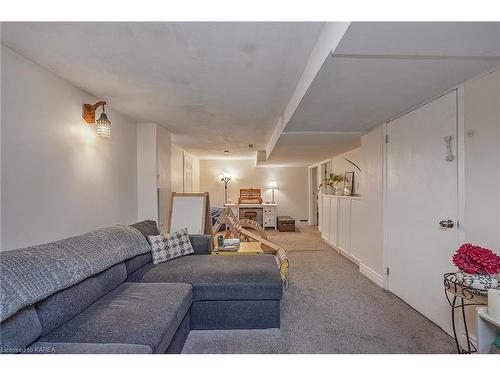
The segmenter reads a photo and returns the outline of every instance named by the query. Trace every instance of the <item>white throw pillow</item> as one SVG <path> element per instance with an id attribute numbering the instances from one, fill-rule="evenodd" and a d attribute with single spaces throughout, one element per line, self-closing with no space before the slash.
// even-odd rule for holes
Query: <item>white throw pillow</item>
<path id="1" fill-rule="evenodd" d="M 157 264 L 163 262 L 186 255 L 194 253 L 194 251 L 189 238 L 187 228 L 186 228 L 170 234 L 150 235 L 148 238 L 151 244 L 151 248 L 153 264 Z"/>

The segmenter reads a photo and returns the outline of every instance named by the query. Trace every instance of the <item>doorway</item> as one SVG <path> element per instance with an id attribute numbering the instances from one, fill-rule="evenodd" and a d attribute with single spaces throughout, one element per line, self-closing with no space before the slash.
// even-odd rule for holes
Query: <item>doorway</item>
<path id="1" fill-rule="evenodd" d="M 443 293 L 443 275 L 452 268 L 452 255 L 458 245 L 459 234 L 457 229 L 458 203 L 457 123 L 458 119 L 457 91 L 454 90 L 386 124 L 387 137 L 387 172 L 385 242 L 388 289 L 449 333 L 451 332 L 450 310 Z"/>

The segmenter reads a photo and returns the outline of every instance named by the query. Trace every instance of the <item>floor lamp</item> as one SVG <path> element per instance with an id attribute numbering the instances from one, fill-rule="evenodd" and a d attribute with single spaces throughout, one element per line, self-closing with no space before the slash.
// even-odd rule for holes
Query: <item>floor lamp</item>
<path id="1" fill-rule="evenodd" d="M 228 188 L 228 182 L 232 179 L 226 176 L 224 176 L 220 178 L 220 181 L 224 182 L 224 204 L 227 204 L 228 200 L 228 191 L 227 186 Z"/>

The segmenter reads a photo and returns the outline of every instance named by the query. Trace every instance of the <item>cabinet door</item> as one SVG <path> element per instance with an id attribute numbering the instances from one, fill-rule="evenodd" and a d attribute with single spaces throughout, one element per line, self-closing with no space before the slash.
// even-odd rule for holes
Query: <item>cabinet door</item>
<path id="1" fill-rule="evenodd" d="M 350 253 L 350 217 L 351 199 L 339 199 L 339 213 L 338 220 L 339 218 L 338 229 L 338 246 L 341 250 L 345 252 Z"/>
<path id="2" fill-rule="evenodd" d="M 338 240 L 338 204 L 339 200 L 336 196 L 331 198 L 330 211 L 330 227 L 329 232 L 330 236 L 330 240 L 334 246 L 337 246 Z"/>
<path id="3" fill-rule="evenodd" d="M 327 196 L 323 196 L 322 199 L 323 203 L 322 208 L 322 230 L 321 235 L 323 239 L 329 240 L 330 236 L 329 232 L 330 226 L 330 206 L 331 198 Z"/>

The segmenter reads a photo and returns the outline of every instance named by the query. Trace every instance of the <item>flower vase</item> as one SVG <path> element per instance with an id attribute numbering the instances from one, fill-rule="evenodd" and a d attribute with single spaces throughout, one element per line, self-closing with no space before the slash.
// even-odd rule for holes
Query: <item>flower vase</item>
<path id="1" fill-rule="evenodd" d="M 342 189 L 339 183 L 335 183 L 334 187 L 334 191 L 335 195 L 343 195 L 342 193 Z"/>
<path id="2" fill-rule="evenodd" d="M 498 280 L 490 275 L 476 274 L 470 274 L 462 271 L 456 272 L 456 279 L 458 283 L 464 286 L 475 289 L 482 290 L 494 289 L 498 287 Z"/>

